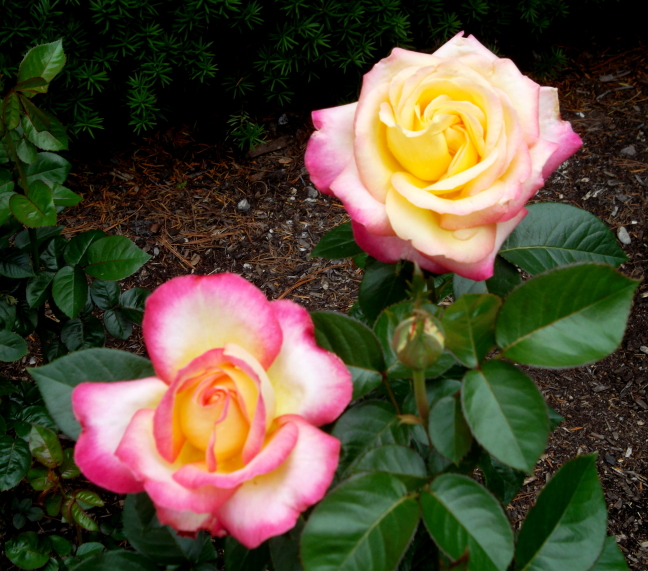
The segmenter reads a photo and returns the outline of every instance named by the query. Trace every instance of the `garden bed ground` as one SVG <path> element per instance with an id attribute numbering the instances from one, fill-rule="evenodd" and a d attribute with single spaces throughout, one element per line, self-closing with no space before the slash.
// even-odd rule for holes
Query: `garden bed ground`
<path id="1" fill-rule="evenodd" d="M 113 154 L 105 161 L 75 162 L 69 184 L 85 197 L 81 204 L 60 218 L 68 236 L 94 228 L 128 236 L 154 257 L 126 286 L 154 288 L 176 275 L 236 271 L 263 289 L 270 299 L 289 298 L 313 310 L 347 311 L 355 300 L 361 273 L 349 260 L 328 261 L 308 256 L 323 233 L 347 219 L 340 202 L 320 194 L 312 187 L 302 161 L 304 149 L 311 128 L 307 115 L 289 113 L 270 123 L 269 143 L 248 156 L 228 150 L 192 127 L 175 128 L 145 140 L 143 144 Z M 609 532 L 615 535 L 633 570 L 648 569 L 648 396 L 648 283 L 640 284 L 625 338 L 617 353 L 589 367 L 562 371 L 530 371 L 551 405 L 567 419 L 552 436 L 549 447 L 507 512 L 517 527 L 546 482 L 564 461 L 579 454 L 599 452 L 598 466 L 609 510 Z M 584 141 L 584 148 L 557 171 L 535 199 L 568 203 L 590 210 L 627 239 L 622 245 L 630 260 L 620 270 L 634 278 L 643 278 L 648 265 L 646 203 L 648 187 L 648 76 L 646 72 L 646 49 L 642 46 L 612 55 L 593 49 L 592 53 L 568 53 L 576 60 L 555 84 L 561 91 L 563 117 L 571 122 Z M 140 336 L 135 336 L 114 346 L 144 354 Z M 2 543 L 17 533 L 6 520 L 1 528 Z M 27 356 L 22 365 L 38 364 L 38 355 Z M 26 378 L 20 369 L 13 367 L 14 378 Z"/>

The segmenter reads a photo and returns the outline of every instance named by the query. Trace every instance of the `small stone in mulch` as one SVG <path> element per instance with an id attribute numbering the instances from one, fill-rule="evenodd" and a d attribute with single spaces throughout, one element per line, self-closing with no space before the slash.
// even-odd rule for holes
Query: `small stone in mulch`
<path id="1" fill-rule="evenodd" d="M 624 226 L 622 226 L 618 228 L 617 233 L 618 238 L 623 244 L 627 245 L 631 244 L 631 238 L 629 234 Z"/>
<path id="2" fill-rule="evenodd" d="M 246 199 L 242 199 L 242 200 L 238 202 L 237 206 L 238 210 L 243 211 L 249 211 L 251 207 L 248 200 Z"/>
<path id="3" fill-rule="evenodd" d="M 620 154 L 626 156 L 632 156 L 636 155 L 636 150 L 633 144 L 624 148 L 620 151 Z"/>
<path id="4" fill-rule="evenodd" d="M 615 466 L 617 462 L 615 458 L 611 455 L 609 454 L 605 454 L 605 460 L 611 465 Z"/>
<path id="5" fill-rule="evenodd" d="M 313 187 L 308 185 L 307 190 L 307 194 L 308 198 L 315 199 L 319 196 L 319 192 Z"/>

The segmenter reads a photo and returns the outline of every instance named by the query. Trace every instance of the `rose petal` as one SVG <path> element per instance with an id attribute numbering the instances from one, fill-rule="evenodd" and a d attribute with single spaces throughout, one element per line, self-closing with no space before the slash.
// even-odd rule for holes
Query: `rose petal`
<path id="1" fill-rule="evenodd" d="M 562 163 L 579 149 L 582 145 L 582 140 L 572 129 L 571 124 L 560 119 L 558 95 L 555 88 L 542 86 L 540 90 L 540 137 L 559 145 L 554 153 L 547 161 L 543 169 L 542 174 L 545 179 Z"/>
<path id="2" fill-rule="evenodd" d="M 312 182 L 322 192 L 331 194 L 330 187 L 331 182 L 340 174 L 353 155 L 353 144 L 354 138 L 353 125 L 357 102 L 346 105 L 315 111 L 312 114 L 313 123 L 317 131 L 313 133 L 308 143 L 304 159 L 305 164 Z"/>
<path id="3" fill-rule="evenodd" d="M 345 171 L 346 174 L 354 165 L 362 187 L 379 203 L 384 203 L 393 173 L 403 169 L 390 151 L 387 138 L 387 127 L 381 119 L 380 114 L 381 105 L 388 100 L 389 85 L 385 84 L 378 87 L 359 100 L 355 120 L 355 136 L 354 149 L 355 165 L 350 162 Z M 338 191 L 341 187 L 342 181 L 336 180 L 332 188 L 336 196 L 342 199 Z"/>
<path id="4" fill-rule="evenodd" d="M 176 472 L 173 477 L 182 486 L 193 489 L 205 486 L 213 486 L 217 488 L 235 488 L 249 480 L 277 469 L 286 459 L 295 447 L 298 437 L 299 430 L 294 423 L 287 423 L 280 427 L 271 437 L 260 452 L 243 468 L 228 473 L 208 472 L 206 463 L 202 462 L 185 465 Z"/>
<path id="5" fill-rule="evenodd" d="M 418 263 L 422 268 L 434 273 L 442 274 L 446 272 L 445 268 L 439 264 L 424 256 L 419 252 L 413 248 L 411 242 L 402 239 L 396 236 L 377 236 L 368 232 L 366 228 L 362 225 L 352 221 L 352 226 L 355 240 L 362 249 L 371 256 L 382 262 L 389 263 L 395 263 L 402 259 Z"/>
<path id="6" fill-rule="evenodd" d="M 398 48 L 394 48 L 389 56 L 379 61 L 368 73 L 364 75 L 360 98 L 360 101 L 380 85 L 385 83 L 389 83 L 398 73 L 410 67 L 428 66 L 433 64 L 437 61 L 434 57 L 427 54 L 415 52 Z"/>
<path id="7" fill-rule="evenodd" d="M 200 514 L 215 513 L 216 509 L 231 496 L 233 490 L 218 489 L 208 486 L 196 489 L 189 489 L 182 486 L 174 480 L 173 475 L 183 466 L 188 463 L 197 461 L 205 454 L 187 445 L 175 463 L 169 463 L 158 454 L 153 433 L 153 410 L 140 410 L 134 416 L 117 448 L 116 455 L 135 475 L 138 480 L 143 482 L 144 488 L 155 504 L 172 510 L 196 512 Z"/>
<path id="8" fill-rule="evenodd" d="M 460 263 L 471 264 L 483 259 L 492 251 L 495 241 L 496 231 L 494 225 L 478 226 L 466 229 L 451 231 L 440 228 L 438 215 L 429 210 L 420 208 L 412 204 L 396 191 L 391 191 L 387 198 L 386 209 L 395 232 L 401 239 L 411 241 L 413 247 L 424 255 L 430 257 L 442 255 Z"/>
<path id="9" fill-rule="evenodd" d="M 332 183 L 331 188 L 335 196 L 341 200 L 352 218 L 362 224 L 366 225 L 374 233 L 378 235 L 388 235 L 393 234 L 385 209 L 384 204 L 375 199 L 369 192 L 360 179 L 355 161 L 350 161 L 339 177 Z"/>
<path id="10" fill-rule="evenodd" d="M 492 61 L 498 60 L 499 58 L 479 42 L 474 36 L 470 35 L 467 37 L 463 37 L 464 31 L 457 34 L 431 55 L 441 58 L 449 59 L 471 54 L 479 54 L 487 58 Z"/>
<path id="11" fill-rule="evenodd" d="M 82 383 L 76 386 L 72 393 L 72 404 L 73 410 L 83 429 L 75 447 L 75 461 L 84 475 L 94 483 L 116 493 L 137 493 L 143 491 L 143 486 L 133 473 L 115 454 L 117 448 L 125 433 L 130 422 L 138 410 L 155 408 L 168 389 L 167 384 L 154 377 L 130 381 L 105 383 Z"/>
<path id="12" fill-rule="evenodd" d="M 173 279 L 159 287 L 147 300 L 143 323 L 143 332 L 148 352 L 159 377 L 169 384 L 174 380 L 177 372 L 197 357 L 212 349 L 222 348 L 227 343 L 234 343 L 246 348 L 265 368 L 269 367 L 279 351 L 282 343 L 281 329 L 265 296 L 258 288 L 237 275 L 225 273 L 206 276 L 184 276 Z"/>
<path id="13" fill-rule="evenodd" d="M 332 422 L 343 412 L 351 399 L 353 387 L 350 373 L 340 358 L 336 355 L 317 346 L 315 341 L 314 326 L 311 318 L 306 309 L 288 300 L 271 302 L 282 328 L 284 341 L 281 351 L 268 371 L 268 376 L 274 388 L 277 404 L 276 416 L 295 414 L 300 416 L 313 425 L 318 426 Z"/>
<path id="14" fill-rule="evenodd" d="M 297 443 L 289 456 L 281 466 L 272 472 L 255 478 L 243 484 L 229 500 L 221 506 L 217 513 L 217 517 L 227 531 L 241 543 L 250 549 L 255 548 L 270 537 L 281 534 L 291 529 L 302 511 L 322 499 L 332 481 L 338 462 L 340 442 L 296 416 L 281 417 L 281 423 L 294 423 L 300 429 Z"/>

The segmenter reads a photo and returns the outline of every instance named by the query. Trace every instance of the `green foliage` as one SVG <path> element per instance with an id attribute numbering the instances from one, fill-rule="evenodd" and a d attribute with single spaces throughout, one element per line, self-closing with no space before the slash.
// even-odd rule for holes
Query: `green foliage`
<path id="1" fill-rule="evenodd" d="M 252 104 L 286 105 L 312 93 L 334 90 L 337 98 L 355 92 L 358 76 L 397 45 L 428 52 L 465 28 L 491 45 L 514 34 L 521 38 L 537 38 L 565 17 L 569 8 L 579 9 L 585 0 L 459 0 L 358 0 L 352 3 L 341 0 L 279 0 L 270 3 L 257 0 L 168 0 L 153 3 L 145 0 L 108 0 L 43 2 L 39 0 L 7 0 L 2 3 L 3 19 L 0 41 L 0 72 L 11 78 L 43 78 L 45 85 L 25 84 L 25 94 L 47 93 L 46 107 L 63 118 L 72 134 L 93 133 L 118 119 L 118 125 L 129 125 L 136 134 L 148 131 L 173 112 L 193 106 L 197 97 L 217 98 L 226 116 L 232 113 L 231 135 L 241 149 L 259 143 L 264 129 L 235 109 L 249 110 Z M 557 48 L 547 48 L 538 55 L 538 73 L 547 76 L 564 65 L 564 54 Z M 20 65 L 26 49 L 44 43 L 33 62 Z M 7 117 L 15 117 L 18 98 L 8 100 Z M 57 76 L 57 94 L 48 94 L 48 84 Z M 229 104 L 216 95 L 221 89 L 229 95 Z M 68 54 L 66 68 L 61 39 Z"/>
<path id="2" fill-rule="evenodd" d="M 18 72 L 18 84 L 4 96 L 0 117 L 0 163 L 9 163 L 0 168 L 0 361 L 15 361 L 27 354 L 28 348 L 23 338 L 35 331 L 41 344 L 44 362 L 78 349 L 103 345 L 105 339 L 104 326 L 113 337 L 124 340 L 131 335 L 133 324 L 140 324 L 145 295 L 141 289 L 120 296 L 119 284 L 111 285 L 114 296 L 109 300 L 89 294 L 89 276 L 101 280 L 120 280 L 134 273 L 149 257 L 124 236 L 108 236 L 98 229 L 85 232 L 69 240 L 61 235 L 63 227 L 56 225 L 58 213 L 68 206 L 76 205 L 82 197 L 63 186 L 71 167 L 67 160 L 54 152 L 67 149 L 68 141 L 65 129 L 57 119 L 34 104 L 34 97 L 49 91 L 49 82 L 62 72 L 66 60 L 61 40 L 31 49 L 21 62 Z M 97 307 L 104 310 L 104 323 L 92 314 Z"/>
<path id="3" fill-rule="evenodd" d="M 359 296 L 363 316 L 370 315 L 376 342 L 359 322 L 333 314 L 314 313 L 317 343 L 337 353 L 353 371 L 354 360 L 375 372 L 390 389 L 384 392 L 380 382 L 368 387 L 334 425 L 331 433 L 342 442 L 335 486 L 307 519 L 301 542 L 301 556 L 305 571 L 365 569 L 368 565 L 377 569 L 458 569 L 472 571 L 628 569 L 612 538 L 605 539 L 606 513 L 594 455 L 581 456 L 566 463 L 547 484 L 515 538 L 504 509 L 512 501 L 544 451 L 549 434 L 563 420 L 546 403 L 535 383 L 511 361 L 543 367 L 579 366 L 614 352 L 622 337 L 636 283 L 613 269 L 625 259 L 608 227 L 590 214 L 564 204 L 537 204 L 502 246 L 493 277 L 481 283 L 451 275 L 436 276 L 416 271 L 404 273 L 402 264 L 383 264 L 368 257 Z M 446 350 L 434 366 L 422 373 L 413 372 L 400 363 L 392 347 L 395 329 L 412 315 L 416 308 L 424 309 L 442 321 Z M 357 255 L 349 226 L 341 226 L 324 237 L 315 251 L 329 258 Z M 455 302 L 437 305 L 453 286 Z M 427 534 L 412 536 L 422 516 Z M 478 466 L 483 476 L 483 485 L 470 478 Z M 472 2 L 477 14 L 487 3 Z M 424 553 L 417 566 L 412 564 L 416 553 Z"/>

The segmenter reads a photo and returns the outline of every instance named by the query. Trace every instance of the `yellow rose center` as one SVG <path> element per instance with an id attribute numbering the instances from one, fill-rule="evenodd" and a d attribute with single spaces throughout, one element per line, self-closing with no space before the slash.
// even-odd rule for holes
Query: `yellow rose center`
<path id="1" fill-rule="evenodd" d="M 380 119 L 386 126 L 387 147 L 405 171 L 424 181 L 433 182 L 451 177 L 476 165 L 484 153 L 484 137 L 486 125 L 486 116 L 480 107 L 473 102 L 471 97 L 463 93 L 454 86 L 451 95 L 443 92 L 449 89 L 447 81 L 432 81 L 421 86 L 412 93 L 398 101 L 382 102 L 380 109 Z"/>
<path id="2" fill-rule="evenodd" d="M 254 414 L 258 392 L 253 382 L 239 368 L 230 365 L 221 367 L 221 371 L 207 373 L 177 395 L 176 407 L 180 429 L 191 445 L 205 452 L 211 444 L 217 462 L 227 460 L 240 453 L 244 446 L 249 432 L 250 420 Z"/>

